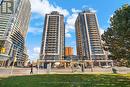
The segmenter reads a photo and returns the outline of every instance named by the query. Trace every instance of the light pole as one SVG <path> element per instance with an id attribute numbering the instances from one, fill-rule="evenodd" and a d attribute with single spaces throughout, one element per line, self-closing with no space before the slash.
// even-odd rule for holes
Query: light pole
<path id="1" fill-rule="evenodd" d="M 81 67 L 83 73 L 84 71 L 84 59 L 82 55 L 81 59 L 82 57 L 82 62 Z"/>
<path id="2" fill-rule="evenodd" d="M 93 72 L 93 61 L 91 56 L 90 54 L 90 58 L 91 68 L 91 72 Z"/>
<path id="3" fill-rule="evenodd" d="M 37 72 L 39 75 L 39 59 L 37 59 Z"/>
<path id="4" fill-rule="evenodd" d="M 15 49 L 12 50 L 16 53 L 15 54 L 13 59 L 13 63 L 11 69 L 11 76 L 13 73 L 14 65 L 17 60 L 17 56 L 16 58 L 18 49 L 18 47 L 17 50 Z"/>

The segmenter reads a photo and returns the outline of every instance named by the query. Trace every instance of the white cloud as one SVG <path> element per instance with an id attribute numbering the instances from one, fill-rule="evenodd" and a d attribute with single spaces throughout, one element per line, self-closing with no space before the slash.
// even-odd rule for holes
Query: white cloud
<path id="1" fill-rule="evenodd" d="M 71 36 L 71 34 L 69 33 L 65 33 L 65 37 L 68 38 L 72 37 Z"/>
<path id="2" fill-rule="evenodd" d="M 35 34 L 40 33 L 44 32 L 43 31 L 43 29 L 39 28 L 30 27 L 28 32 Z"/>
<path id="3" fill-rule="evenodd" d="M 33 49 L 34 53 L 39 54 L 40 52 L 40 47 L 36 47 Z"/>
<path id="4" fill-rule="evenodd" d="M 77 10 L 73 8 L 72 9 L 72 13 L 73 11 L 72 15 L 71 15 L 68 17 L 66 23 L 67 21 L 66 28 L 67 29 L 74 29 L 75 22 L 78 15 L 78 12 L 81 10 Z"/>
<path id="5" fill-rule="evenodd" d="M 32 49 L 28 50 L 29 56 L 29 57 L 31 60 L 35 60 L 39 59 L 40 49 L 41 48 L 37 46 Z"/>
<path id="6" fill-rule="evenodd" d="M 74 31 L 75 27 L 75 22 L 77 17 L 80 11 L 81 13 L 82 11 L 78 9 L 72 8 L 71 11 L 72 11 L 72 15 L 69 15 L 67 18 L 66 25 L 66 29 L 65 32 L 67 37 L 67 35 L 72 36 L 68 34 L 70 33 L 68 32 Z M 95 13 L 96 11 L 96 10 L 92 8 L 88 8 L 90 11 Z"/>
<path id="7" fill-rule="evenodd" d="M 101 28 L 100 29 L 100 34 L 102 35 L 104 33 L 105 29 Z"/>
<path id="8" fill-rule="evenodd" d="M 64 9 L 61 7 L 55 5 L 55 7 L 52 3 L 51 5 L 48 0 L 30 0 L 31 4 L 32 13 L 33 12 L 39 13 L 43 15 L 44 15 L 51 12 L 52 11 L 58 11 L 59 12 L 65 16 L 69 15 L 69 12 L 65 9 Z"/>
<path id="9" fill-rule="evenodd" d="M 96 13 L 97 11 L 93 8 L 88 8 L 90 11 Z"/>
<path id="10" fill-rule="evenodd" d="M 65 28 L 66 37 L 71 37 L 71 34 L 68 32 L 74 31 L 75 27 L 75 22 L 79 12 L 82 12 L 79 10 L 74 8 L 70 9 L 72 10 L 72 15 L 70 15 L 67 17 L 66 24 L 66 28 L 65 26 L 66 30 Z"/>
<path id="11" fill-rule="evenodd" d="M 73 13 L 77 13 L 82 11 L 74 8 L 71 9 Z"/>

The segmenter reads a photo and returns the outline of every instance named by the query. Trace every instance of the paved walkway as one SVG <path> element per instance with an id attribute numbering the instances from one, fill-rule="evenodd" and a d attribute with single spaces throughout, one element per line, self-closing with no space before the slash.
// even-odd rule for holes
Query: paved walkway
<path id="1" fill-rule="evenodd" d="M 95 74 L 100 73 L 98 74 L 112 73 L 112 68 L 93 68 L 93 72 L 91 72 L 91 69 L 87 68 L 87 70 L 86 68 L 84 72 L 81 72 L 81 69 L 74 69 L 72 73 L 72 69 L 68 68 L 64 69 L 52 69 L 48 71 L 47 69 L 40 69 L 38 70 L 37 68 L 33 68 L 33 74 Z M 0 73 L 1 77 L 3 75 L 7 76 L 6 75 L 10 76 L 9 75 L 30 75 L 30 70 L 32 69 L 28 68 L 16 68 L 16 66 L 13 70 L 10 68 L 4 68 L 0 67 Z M 118 70 L 118 74 L 119 73 L 125 74 L 130 73 L 130 68 L 122 67 L 114 67 Z M 11 73 L 12 71 L 12 74 Z"/>

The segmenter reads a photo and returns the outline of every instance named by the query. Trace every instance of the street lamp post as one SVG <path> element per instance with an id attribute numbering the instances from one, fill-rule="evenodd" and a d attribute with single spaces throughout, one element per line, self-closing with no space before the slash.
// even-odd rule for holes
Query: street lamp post
<path id="1" fill-rule="evenodd" d="M 93 72 L 93 61 L 91 56 L 90 54 L 90 58 L 91 68 L 91 72 Z"/>
<path id="2" fill-rule="evenodd" d="M 83 73 L 84 71 L 84 59 L 82 55 L 82 62 L 81 67 Z"/>
<path id="3" fill-rule="evenodd" d="M 11 69 L 11 76 L 13 73 L 14 65 L 17 60 L 17 56 L 18 48 L 17 49 L 13 49 L 15 56 L 14 54 L 13 63 Z"/>
<path id="4" fill-rule="evenodd" d="M 39 75 L 39 59 L 37 59 L 37 72 Z"/>
<path id="5" fill-rule="evenodd" d="M 16 51 L 15 49 L 15 53 L 12 66 L 11 69 L 11 76 L 13 73 L 14 65 L 17 60 L 17 56 L 16 58 L 18 47 Z"/>
<path id="6" fill-rule="evenodd" d="M 93 72 L 93 61 L 91 59 L 91 72 Z"/>

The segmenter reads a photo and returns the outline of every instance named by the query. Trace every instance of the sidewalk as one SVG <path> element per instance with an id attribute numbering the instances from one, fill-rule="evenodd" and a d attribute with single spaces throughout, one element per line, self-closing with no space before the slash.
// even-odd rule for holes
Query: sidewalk
<path id="1" fill-rule="evenodd" d="M 72 71 L 72 70 L 68 68 L 64 69 L 51 69 L 49 73 L 47 69 L 39 69 L 39 70 L 35 68 L 33 68 L 33 75 L 38 74 L 107 74 L 112 73 L 112 69 L 110 68 L 93 68 L 93 72 L 91 72 L 91 69 L 85 69 L 85 72 L 80 72 L 82 71 L 78 69 L 73 72 Z M 16 66 L 13 70 L 12 75 L 30 75 L 30 73 L 31 69 L 29 68 L 16 68 Z M 11 68 L 2 68 L 1 66 L 0 71 L 0 76 L 10 76 L 11 74 Z M 125 74 L 130 73 L 130 68 L 123 68 L 117 67 L 118 72 L 121 74 Z"/>

